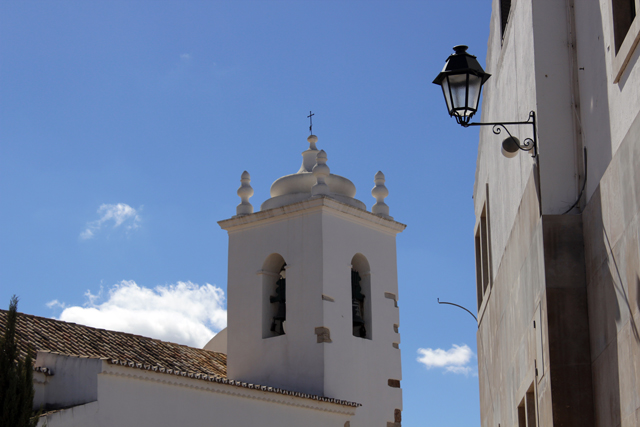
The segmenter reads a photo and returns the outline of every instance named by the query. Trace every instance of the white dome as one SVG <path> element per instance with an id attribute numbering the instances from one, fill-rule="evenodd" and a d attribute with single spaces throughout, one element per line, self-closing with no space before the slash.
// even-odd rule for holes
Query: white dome
<path id="1" fill-rule="evenodd" d="M 316 148 L 317 136 L 311 135 L 307 139 L 311 147 L 302 153 L 303 159 L 302 165 L 297 173 L 284 176 L 276 180 L 272 185 L 270 191 L 271 198 L 265 201 L 261 206 L 261 210 L 271 209 L 306 200 L 312 197 L 312 187 L 317 183 L 317 178 L 313 173 L 313 169 L 316 164 L 316 158 L 320 151 Z M 329 192 L 326 196 L 332 198 L 360 209 L 366 210 L 366 206 L 360 201 L 355 199 L 356 189 L 355 185 L 348 179 L 338 175 L 330 174 L 324 179 L 329 188 Z"/>

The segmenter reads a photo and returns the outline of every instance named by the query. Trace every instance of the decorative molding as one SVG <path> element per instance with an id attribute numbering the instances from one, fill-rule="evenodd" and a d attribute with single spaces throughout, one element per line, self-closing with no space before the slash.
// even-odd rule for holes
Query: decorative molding
<path id="1" fill-rule="evenodd" d="M 394 324 L 393 327 L 393 329 L 395 333 L 399 333 L 399 326 L 398 324 Z"/>
<path id="2" fill-rule="evenodd" d="M 392 342 L 392 346 L 397 349 L 399 349 L 399 343 L 394 342 L 393 344 Z"/>
<path id="3" fill-rule="evenodd" d="M 335 302 L 335 299 L 329 296 L 322 294 L 322 300 L 323 300 L 331 302 Z"/>
<path id="4" fill-rule="evenodd" d="M 326 208 L 331 212 L 343 215 L 347 218 L 354 220 L 365 220 L 365 222 L 361 221 L 356 221 L 360 224 L 367 225 L 394 235 L 404 230 L 406 225 L 393 220 L 387 219 L 363 210 L 338 201 L 324 195 L 319 195 L 311 199 L 251 214 L 220 221 L 218 223 L 221 228 L 226 230 L 232 232 L 239 228 L 245 229 L 249 224 L 261 222 L 254 226 L 263 225 L 262 221 L 281 221 L 288 220 L 292 217 L 308 214 L 311 211 L 320 211 Z"/>

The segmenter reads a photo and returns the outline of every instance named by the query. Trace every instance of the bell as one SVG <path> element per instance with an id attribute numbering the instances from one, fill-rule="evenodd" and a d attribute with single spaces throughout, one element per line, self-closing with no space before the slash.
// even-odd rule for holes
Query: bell
<path id="1" fill-rule="evenodd" d="M 276 332 L 276 328 L 278 321 L 280 324 L 280 331 L 277 333 L 281 335 L 285 333 L 284 328 L 284 323 L 286 320 L 286 282 L 284 266 L 281 271 L 281 276 L 276 283 L 276 296 L 270 296 L 270 301 L 272 304 L 277 303 L 277 310 L 275 315 L 273 318 L 270 330 L 273 332 Z"/>
<path id="2" fill-rule="evenodd" d="M 273 319 L 278 321 L 282 321 L 286 320 L 286 303 L 282 302 L 278 302 L 278 307 L 277 312 Z"/>
<path id="3" fill-rule="evenodd" d="M 364 319 L 362 318 L 359 301 L 353 298 L 352 303 L 353 325 L 354 327 L 364 325 Z"/>
<path id="4" fill-rule="evenodd" d="M 366 331 L 364 319 L 362 318 L 361 311 L 360 303 L 357 299 L 353 299 L 352 302 L 353 328 L 359 328 L 358 333 L 361 338 L 366 338 Z"/>

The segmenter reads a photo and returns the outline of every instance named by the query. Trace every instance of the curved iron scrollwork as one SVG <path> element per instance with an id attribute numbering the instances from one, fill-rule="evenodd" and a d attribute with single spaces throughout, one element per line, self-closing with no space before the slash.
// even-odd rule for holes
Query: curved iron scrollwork
<path id="1" fill-rule="evenodd" d="M 515 141 L 521 151 L 531 151 L 534 158 L 537 157 L 537 142 L 536 119 L 534 111 L 530 111 L 527 121 L 513 122 L 492 122 L 484 123 L 478 122 L 474 123 L 462 124 L 464 127 L 475 126 L 492 126 L 493 133 L 497 135 L 501 134 L 503 128 L 509 136 L 511 138 Z M 533 136 L 525 138 L 521 143 L 516 137 L 515 139 L 507 127 L 507 125 L 526 125 L 528 124 L 533 126 Z"/>

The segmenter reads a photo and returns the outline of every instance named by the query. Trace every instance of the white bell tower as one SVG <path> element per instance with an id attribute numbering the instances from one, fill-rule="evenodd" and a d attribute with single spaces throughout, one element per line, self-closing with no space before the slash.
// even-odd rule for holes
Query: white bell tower
<path id="1" fill-rule="evenodd" d="M 277 179 L 271 187 L 271 198 L 263 203 L 259 212 L 254 213 L 249 198 L 253 193 L 248 172 L 243 173 L 238 193 L 242 200 L 234 217 L 218 223 L 229 235 L 228 296 L 228 377 L 235 380 L 361 403 L 350 426 L 399 426 L 402 407 L 401 371 L 396 250 L 396 237 L 406 226 L 393 220 L 384 199 L 388 194 L 383 173 L 377 172 L 372 193 L 376 200 L 371 213 L 355 197 L 356 188 L 348 179 L 330 173 L 326 152 L 316 149 L 317 136 L 308 137 L 310 148 L 302 153 L 303 162 L 299 172 Z"/>

